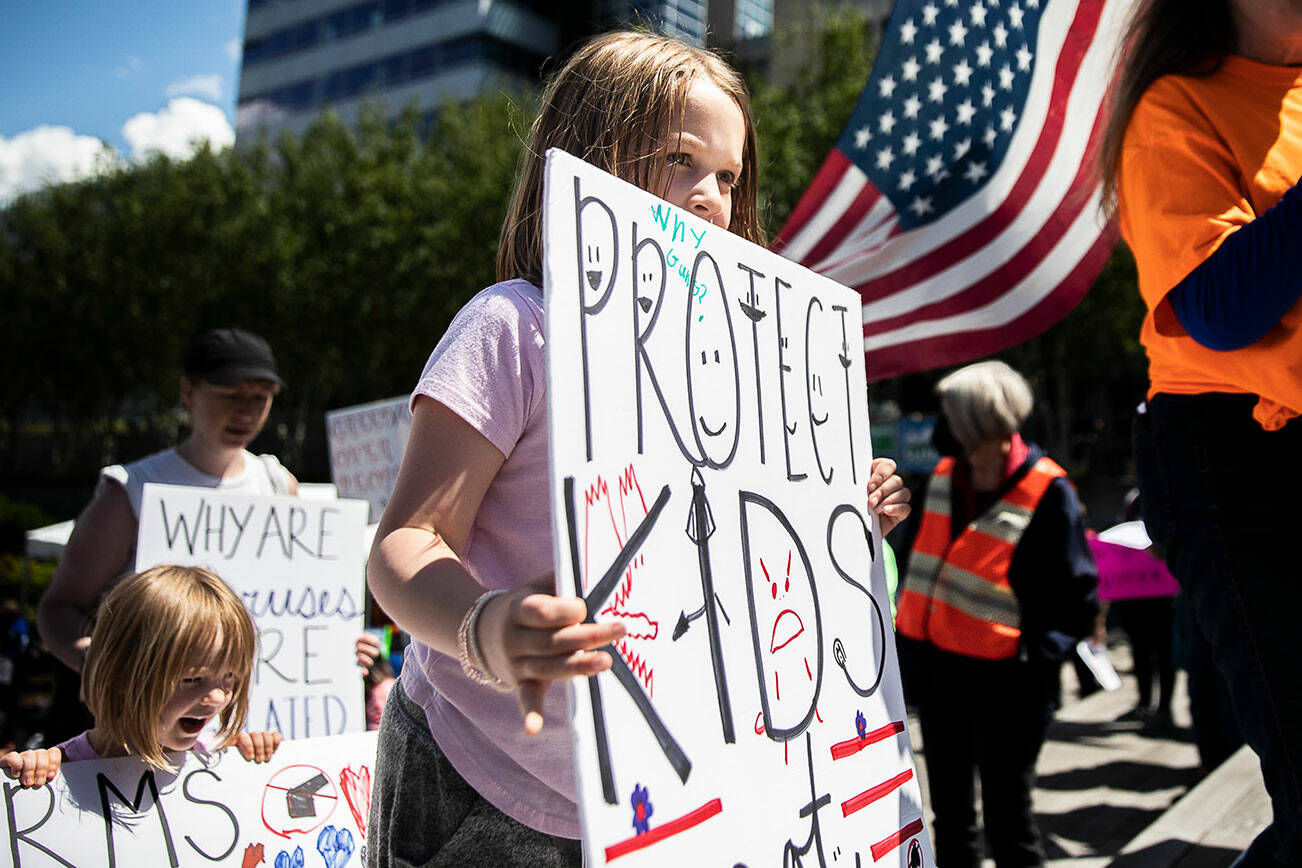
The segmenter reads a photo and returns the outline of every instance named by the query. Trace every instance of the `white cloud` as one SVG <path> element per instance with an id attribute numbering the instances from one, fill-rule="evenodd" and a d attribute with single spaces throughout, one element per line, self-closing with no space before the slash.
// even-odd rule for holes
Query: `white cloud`
<path id="1" fill-rule="evenodd" d="M 130 118 L 123 126 L 123 135 L 132 149 L 132 158 L 140 159 L 152 151 L 158 151 L 173 157 L 184 158 L 190 155 L 199 141 L 207 139 L 215 149 L 234 143 L 234 131 L 222 110 L 214 105 L 188 97 L 179 97 L 170 100 L 166 107 L 155 113 L 140 113 Z"/>
<path id="2" fill-rule="evenodd" d="M 233 38 L 224 45 L 227 56 L 232 60 L 237 62 L 241 59 L 243 48 L 243 41 L 239 38 Z"/>
<path id="3" fill-rule="evenodd" d="M 88 176 L 116 160 L 116 153 L 96 137 L 75 133 L 70 127 L 43 125 L 20 133 L 8 139 L 0 135 L 0 204 L 19 194 L 36 189 L 51 183 L 67 182 Z"/>
<path id="4" fill-rule="evenodd" d="M 165 93 L 169 99 L 182 96 L 194 96 L 207 99 L 211 101 L 219 101 L 222 96 L 222 86 L 221 77 L 215 73 L 210 75 L 198 75 L 176 81 L 167 86 Z"/>

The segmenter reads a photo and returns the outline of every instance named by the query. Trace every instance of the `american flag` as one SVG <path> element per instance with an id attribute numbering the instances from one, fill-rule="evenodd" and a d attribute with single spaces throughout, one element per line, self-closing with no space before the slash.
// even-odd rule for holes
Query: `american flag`
<path id="1" fill-rule="evenodd" d="M 1130 0 L 896 0 L 871 77 L 843 134 L 773 244 L 782 254 L 861 292 L 868 377 L 873 380 L 953 364 L 992 353 L 1036 335 L 1066 314 L 1081 298 L 1112 251 L 1117 235 L 1100 213 L 1098 185 L 1093 171 L 1094 147 L 1106 123 L 1104 101 Z"/>

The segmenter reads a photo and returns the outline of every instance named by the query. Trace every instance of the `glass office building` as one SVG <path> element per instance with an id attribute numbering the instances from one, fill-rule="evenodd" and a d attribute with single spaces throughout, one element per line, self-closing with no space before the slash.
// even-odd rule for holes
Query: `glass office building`
<path id="1" fill-rule="evenodd" d="M 576 45 L 583 37 L 618 24 L 641 23 L 699 45 L 717 42 L 728 44 L 769 34 L 773 25 L 773 0 L 599 0 L 556 2 L 541 0 L 249 0 L 236 121 L 237 140 L 285 131 L 300 132 L 326 107 L 333 108 L 346 123 L 354 122 L 363 104 L 380 100 L 392 114 L 412 102 L 427 116 L 448 100 L 466 100 L 488 90 L 524 91 L 538 84 L 544 60 Z"/>

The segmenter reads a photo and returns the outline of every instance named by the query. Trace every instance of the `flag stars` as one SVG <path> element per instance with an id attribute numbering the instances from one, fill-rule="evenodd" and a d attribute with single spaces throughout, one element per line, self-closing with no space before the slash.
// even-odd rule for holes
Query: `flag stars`
<path id="1" fill-rule="evenodd" d="M 931 197 L 915 197 L 909 207 L 912 212 L 919 218 L 933 211 L 932 201 Z"/>
<path id="2" fill-rule="evenodd" d="M 936 155 L 926 160 L 926 165 L 925 174 L 930 177 L 938 179 L 944 170 L 944 158 L 938 155 Z"/>
<path id="3" fill-rule="evenodd" d="M 942 140 L 949 129 L 949 126 L 942 115 L 929 122 L 930 138 L 937 141 Z"/>
<path id="4" fill-rule="evenodd" d="M 963 177 L 974 184 L 980 182 L 988 173 L 986 163 L 981 161 L 974 161 L 968 165 Z"/>
<path id="5" fill-rule="evenodd" d="M 882 133 L 889 135 L 892 131 L 897 121 L 891 110 L 888 110 L 879 117 L 879 128 Z"/>
<path id="6" fill-rule="evenodd" d="M 902 150 L 905 155 L 912 156 L 917 152 L 922 143 L 921 139 L 914 131 L 910 131 L 902 141 Z"/>
<path id="7" fill-rule="evenodd" d="M 1012 86 L 1015 79 L 1015 74 L 1009 65 L 1005 64 L 998 72 L 1000 83 L 1000 88 L 1004 90 L 1012 90 Z"/>
<path id="8" fill-rule="evenodd" d="M 994 146 L 997 139 L 997 133 L 994 127 L 988 124 L 981 139 L 988 149 L 993 149 Z"/>
<path id="9" fill-rule="evenodd" d="M 897 85 L 893 76 L 888 75 L 878 82 L 879 90 L 879 95 L 884 98 L 891 98 Z"/>
<path id="10" fill-rule="evenodd" d="M 956 106 L 956 122 L 963 125 L 970 125 L 977 109 L 969 98 Z"/>
<path id="11" fill-rule="evenodd" d="M 976 51 L 978 66 L 982 67 L 986 67 L 990 66 L 993 54 L 993 50 L 987 40 L 977 47 Z"/>
<path id="12" fill-rule="evenodd" d="M 918 117 L 922 104 L 916 95 L 911 95 L 903 102 L 904 117 L 911 119 L 915 119 Z"/>
<path id="13" fill-rule="evenodd" d="M 869 126 L 866 125 L 855 131 L 855 145 L 856 149 L 862 150 L 866 148 L 868 144 L 872 139 L 872 134 Z"/>
<path id="14" fill-rule="evenodd" d="M 958 46 L 964 45 L 966 36 L 968 34 L 968 30 L 963 24 L 961 20 L 957 19 L 949 26 L 948 30 L 951 45 Z"/>
<path id="15" fill-rule="evenodd" d="M 949 89 L 938 75 L 928 86 L 928 97 L 931 102 L 943 102 L 946 93 Z"/>
<path id="16" fill-rule="evenodd" d="M 1016 123 L 1016 116 L 1011 108 L 1005 108 L 1000 113 L 1000 128 L 1005 131 L 1011 131 Z"/>
<path id="17" fill-rule="evenodd" d="M 907 192 L 917 180 L 916 174 L 911 168 L 901 173 L 898 179 L 898 189 Z"/>
<path id="18" fill-rule="evenodd" d="M 940 10 L 933 3 L 929 3 L 922 9 L 924 24 L 926 26 L 933 26 L 936 22 L 937 16 Z"/>
<path id="19" fill-rule="evenodd" d="M 1014 29 L 1022 29 L 1024 12 L 1015 2 L 1014 5 L 1009 8 L 1008 13 L 1009 19 L 1011 24 Z"/>
<path id="20" fill-rule="evenodd" d="M 982 85 L 981 91 L 982 95 L 983 106 L 988 108 L 992 106 L 996 92 L 989 82 L 987 82 Z"/>
<path id="21" fill-rule="evenodd" d="M 929 64 L 939 64 L 942 58 L 944 50 L 938 38 L 935 38 L 925 46 L 926 59 Z"/>
<path id="22" fill-rule="evenodd" d="M 889 169 L 894 159 L 894 154 L 890 146 L 879 150 L 876 155 L 876 168 L 885 170 Z"/>
<path id="23" fill-rule="evenodd" d="M 1031 62 L 1033 58 L 1033 53 L 1028 49 L 1026 45 L 1022 45 L 1015 54 L 1019 70 L 1024 71 L 1029 71 L 1031 67 Z"/>
<path id="24" fill-rule="evenodd" d="M 992 31 L 997 48 L 1005 48 L 1007 42 L 1008 30 L 1004 27 L 1002 23 L 998 23 Z"/>
<path id="25" fill-rule="evenodd" d="M 911 17 L 905 21 L 901 26 L 900 35 L 900 39 L 903 44 L 913 44 L 918 32 L 918 28 Z"/>
<path id="26" fill-rule="evenodd" d="M 972 145 L 972 139 L 969 137 L 960 141 L 955 145 L 954 162 L 961 160 L 970 150 Z"/>
<path id="27" fill-rule="evenodd" d="M 978 3 L 971 6 L 970 12 L 971 22 L 974 27 L 986 27 L 986 16 L 987 12 L 986 7 Z"/>
<path id="28" fill-rule="evenodd" d="M 910 57 L 904 63 L 902 67 L 902 78 L 906 81 L 916 81 L 921 68 L 916 57 Z"/>
<path id="29" fill-rule="evenodd" d="M 974 71 L 965 58 L 958 64 L 953 67 L 954 75 L 954 82 L 956 85 L 967 86 L 970 84 L 970 80 Z"/>

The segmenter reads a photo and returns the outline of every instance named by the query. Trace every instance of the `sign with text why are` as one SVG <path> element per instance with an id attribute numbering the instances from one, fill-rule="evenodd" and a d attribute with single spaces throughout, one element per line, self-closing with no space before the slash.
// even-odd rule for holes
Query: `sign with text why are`
<path id="1" fill-rule="evenodd" d="M 259 633 L 259 648 L 253 671 L 248 730 L 277 730 L 292 739 L 363 731 L 365 726 L 361 672 L 356 663 L 355 642 L 364 629 L 364 534 L 368 504 L 354 500 L 315 501 L 286 496 L 239 495 L 211 489 L 148 484 L 145 488 L 137 545 L 138 569 L 166 563 L 207 567 L 236 591 L 253 617 Z"/>
<path id="2" fill-rule="evenodd" d="M 558 590 L 584 599 L 591 619 L 622 621 L 628 634 L 611 648 L 612 670 L 571 684 L 578 787 L 587 858 L 598 865 L 931 865 L 932 860 L 905 722 L 876 517 L 866 507 L 871 451 L 858 295 L 557 150 L 548 153 L 545 204 L 545 290 L 553 520 Z"/>
<path id="3" fill-rule="evenodd" d="M 267 764 L 245 762 L 233 747 L 210 755 L 191 752 L 171 755 L 179 765 L 174 773 L 157 770 L 134 758 L 65 763 L 54 780 L 37 789 L 23 788 L 0 775 L 5 810 L 0 813 L 4 844 L 0 845 L 0 863 L 20 868 L 123 868 L 138 866 L 227 866 L 236 867 L 310 865 L 334 868 L 363 865 L 376 747 L 375 732 L 285 742 Z"/>

